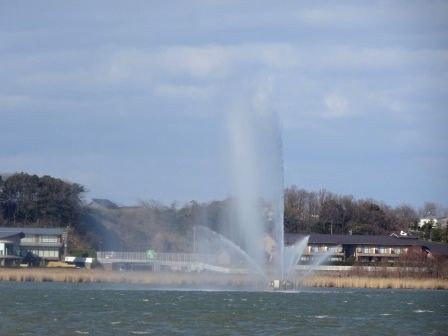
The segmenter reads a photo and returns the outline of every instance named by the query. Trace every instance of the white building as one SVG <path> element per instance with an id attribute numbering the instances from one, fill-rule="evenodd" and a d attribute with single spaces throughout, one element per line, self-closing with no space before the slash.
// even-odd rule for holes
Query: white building
<path id="1" fill-rule="evenodd" d="M 438 218 L 437 221 L 437 227 L 443 229 L 447 229 L 448 225 L 448 217 L 441 217 L 443 218 Z"/>
<path id="2" fill-rule="evenodd" d="M 422 218 L 419 220 L 418 227 L 421 228 L 426 224 L 431 223 L 432 223 L 432 227 L 436 227 L 439 219 L 431 217 L 425 217 L 427 218 Z"/>
<path id="3" fill-rule="evenodd" d="M 24 257 L 30 254 L 40 258 L 44 261 L 52 261 L 63 260 L 64 252 L 67 242 L 67 233 L 65 229 L 61 228 L 41 228 L 5 227 L 0 227 L 0 236 L 5 236 L 20 235 L 20 238 L 16 241 L 19 243 L 14 246 L 14 255 Z M 7 247 L 11 248 L 11 243 L 5 246 L 5 252 Z"/>
<path id="4" fill-rule="evenodd" d="M 0 233 L 0 266 L 13 266 L 18 264 L 21 261 L 19 243 L 20 245 L 20 239 L 24 237 L 24 233 L 15 231 L 4 231 Z"/>

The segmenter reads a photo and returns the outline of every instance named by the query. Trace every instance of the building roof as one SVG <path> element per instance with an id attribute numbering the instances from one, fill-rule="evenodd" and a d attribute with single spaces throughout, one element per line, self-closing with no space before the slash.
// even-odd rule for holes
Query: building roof
<path id="1" fill-rule="evenodd" d="M 101 207 L 111 209 L 117 209 L 118 207 L 118 205 L 111 201 L 107 199 L 102 199 L 94 198 L 90 204 L 88 205 L 90 206 L 97 207 Z"/>
<path id="2" fill-rule="evenodd" d="M 24 237 L 26 235 L 22 232 L 12 231 L 3 231 L 5 232 L 0 232 L 0 240 L 3 240 L 7 239 L 16 238 L 20 239 Z"/>
<path id="3" fill-rule="evenodd" d="M 356 245 L 416 245 L 419 241 L 414 237 L 404 236 L 368 235 L 346 235 L 336 234 L 332 235 L 328 234 L 317 234 L 311 233 L 308 242 L 312 244 L 317 244 Z M 305 235 L 297 234 L 285 234 L 285 244 L 292 244 L 296 241 L 306 236 Z"/>
<path id="4" fill-rule="evenodd" d="M 424 243 L 422 246 L 428 248 L 430 252 L 436 255 L 441 255 L 448 256 L 448 244 L 444 243 L 430 242 L 421 242 Z"/>
<path id="5" fill-rule="evenodd" d="M 0 227 L 0 235 L 7 232 L 12 233 L 17 233 L 15 234 L 22 232 L 26 235 L 61 235 L 63 234 L 65 229 L 63 228 L 39 228 L 29 227 L 25 228 L 21 227 Z"/>

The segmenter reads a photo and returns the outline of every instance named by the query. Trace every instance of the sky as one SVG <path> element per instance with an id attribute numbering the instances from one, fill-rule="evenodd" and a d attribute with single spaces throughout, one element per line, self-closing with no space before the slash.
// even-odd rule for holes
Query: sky
<path id="1" fill-rule="evenodd" d="M 124 205 L 149 200 L 165 202 L 208 201 L 227 197 L 225 146 L 222 134 L 224 116 L 233 102 L 253 98 L 261 89 L 268 98 L 270 108 L 279 116 L 282 132 L 285 185 L 314 190 L 325 189 L 340 194 L 350 194 L 357 198 L 372 198 L 395 206 L 405 203 L 418 207 L 428 200 L 448 206 L 448 1 L 318 1 L 59 1 L 18 1 L 0 0 L 0 173 L 23 172 L 57 177 L 84 185 L 87 189 L 86 198 L 107 198 Z"/>

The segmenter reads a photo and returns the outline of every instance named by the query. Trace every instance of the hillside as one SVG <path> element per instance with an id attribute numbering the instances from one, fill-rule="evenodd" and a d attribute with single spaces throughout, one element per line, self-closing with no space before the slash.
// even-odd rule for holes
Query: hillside
<path id="1" fill-rule="evenodd" d="M 0 226 L 23 226 L 62 227 L 70 229 L 69 253 L 78 254 L 92 254 L 96 250 L 119 250 L 138 251 L 147 250 L 188 252 L 192 250 L 193 230 L 194 225 L 207 226 L 238 242 L 238 236 L 232 237 L 235 231 L 233 225 L 232 199 L 203 203 L 191 202 L 181 206 L 173 204 L 168 206 L 157 202 L 147 202 L 131 207 L 120 207 L 108 200 L 95 200 L 87 204 L 83 202 L 85 190 L 81 185 L 48 176 L 40 177 L 23 173 L 0 177 Z M 419 212 L 406 204 L 395 208 L 373 200 L 356 200 L 351 196 L 334 194 L 324 190 L 310 192 L 293 186 L 285 190 L 284 228 L 286 233 L 388 234 L 395 231 L 417 229 Z M 424 238 L 446 242 L 448 233 L 446 229 L 424 227 L 422 232 L 417 232 Z M 435 211 L 433 203 L 427 203 L 421 212 Z M 260 201 L 260 212 L 265 213 L 264 205 Z"/>

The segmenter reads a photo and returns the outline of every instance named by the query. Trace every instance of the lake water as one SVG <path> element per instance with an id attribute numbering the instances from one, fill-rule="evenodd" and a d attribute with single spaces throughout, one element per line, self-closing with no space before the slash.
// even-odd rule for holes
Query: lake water
<path id="1" fill-rule="evenodd" d="M 448 291 L 381 290 L 363 289 L 338 289 L 306 290 L 294 293 L 270 292 L 232 292 L 153 290 L 143 287 L 125 287 L 121 285 L 79 284 L 74 285 L 51 283 L 12 283 L 2 282 L 0 286 L 0 335 L 288 335 L 448 335 Z"/>

